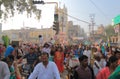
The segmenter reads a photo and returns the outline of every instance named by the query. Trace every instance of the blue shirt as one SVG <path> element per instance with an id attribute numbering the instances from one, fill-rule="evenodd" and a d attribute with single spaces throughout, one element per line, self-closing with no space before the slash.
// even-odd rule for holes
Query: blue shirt
<path id="1" fill-rule="evenodd" d="M 27 64 L 33 65 L 34 63 L 37 59 L 37 55 L 34 53 L 30 54 L 30 53 L 27 54 L 23 57 L 27 59 Z"/>
<path id="2" fill-rule="evenodd" d="M 13 51 L 14 49 L 10 44 L 6 49 L 4 56 L 6 57 L 9 56 Z"/>

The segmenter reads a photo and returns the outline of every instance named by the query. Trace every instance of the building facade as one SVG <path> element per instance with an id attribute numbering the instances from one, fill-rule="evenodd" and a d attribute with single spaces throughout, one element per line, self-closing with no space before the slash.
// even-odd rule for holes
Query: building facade
<path id="1" fill-rule="evenodd" d="M 68 28 L 68 20 L 67 9 L 65 5 L 64 4 L 63 8 L 59 7 L 60 8 L 55 7 L 55 15 L 57 12 L 58 16 L 59 28 L 59 34 L 57 35 L 57 39 L 60 39 L 58 40 L 59 42 L 59 43 L 63 44 L 67 43 L 68 39 L 68 34 L 67 36 Z"/>
<path id="2" fill-rule="evenodd" d="M 18 30 L 9 30 L 3 31 L 2 35 L 8 35 L 8 37 L 9 37 L 11 41 L 17 41 L 26 42 L 39 43 L 39 37 L 37 36 L 42 35 L 44 42 L 46 42 L 50 40 L 50 39 L 54 37 L 54 33 L 52 28 L 47 28 L 41 29 L 31 28 L 25 27 L 27 28 L 22 28 Z"/>

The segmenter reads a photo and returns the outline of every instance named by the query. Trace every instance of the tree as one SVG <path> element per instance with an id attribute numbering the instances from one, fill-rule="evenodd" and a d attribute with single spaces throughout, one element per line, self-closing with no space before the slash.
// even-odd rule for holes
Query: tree
<path id="1" fill-rule="evenodd" d="M 115 30 L 114 32 L 114 27 L 111 25 L 109 25 L 105 27 L 106 37 L 106 39 L 110 38 L 111 36 L 116 35 Z"/>
<path id="2" fill-rule="evenodd" d="M 27 12 L 27 17 L 31 17 L 33 13 L 34 14 L 35 14 L 37 19 L 40 19 L 41 10 L 37 9 L 37 8 L 33 3 L 32 1 L 34 0 L 0 0 L 0 18 L 3 18 L 5 20 L 10 17 L 14 16 L 14 15 L 17 10 L 18 14 L 22 14 L 23 12 Z"/>
<path id="3" fill-rule="evenodd" d="M 105 27 L 106 36 L 110 36 L 109 37 L 113 35 L 115 35 L 114 27 L 111 25 L 109 25 Z"/>
<path id="4" fill-rule="evenodd" d="M 10 40 L 8 36 L 6 35 L 4 36 L 2 36 L 2 40 L 4 41 L 4 45 L 7 47 L 10 43 Z"/>

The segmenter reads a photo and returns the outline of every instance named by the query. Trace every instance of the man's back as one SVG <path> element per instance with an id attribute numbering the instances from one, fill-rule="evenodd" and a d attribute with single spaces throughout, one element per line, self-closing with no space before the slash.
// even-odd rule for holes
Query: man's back
<path id="1" fill-rule="evenodd" d="M 77 79 L 89 79 L 87 78 L 91 79 L 92 77 L 92 75 L 90 69 L 88 67 L 85 69 L 82 68 L 84 67 L 79 66 L 75 69 L 74 78 Z"/>
<path id="2" fill-rule="evenodd" d="M 10 72 L 8 66 L 5 62 L 0 61 L 0 79 L 9 79 L 10 75 Z"/>

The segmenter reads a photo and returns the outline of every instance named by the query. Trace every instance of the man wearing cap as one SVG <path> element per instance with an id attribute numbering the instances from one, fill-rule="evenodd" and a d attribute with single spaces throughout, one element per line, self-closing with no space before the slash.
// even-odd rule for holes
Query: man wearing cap
<path id="1" fill-rule="evenodd" d="M 42 62 L 38 63 L 35 67 L 33 71 L 29 77 L 28 79 L 37 79 L 35 78 L 40 79 L 60 79 L 60 75 L 57 67 L 55 63 L 51 61 L 48 60 L 49 56 L 49 54 L 45 52 L 44 52 L 41 54 L 41 58 Z"/>

